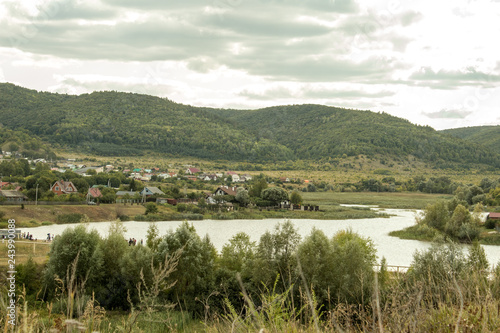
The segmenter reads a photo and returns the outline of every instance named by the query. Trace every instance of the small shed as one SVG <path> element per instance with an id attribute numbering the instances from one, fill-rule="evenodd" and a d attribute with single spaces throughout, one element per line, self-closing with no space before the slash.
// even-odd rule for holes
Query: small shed
<path id="1" fill-rule="evenodd" d="M 491 212 L 490 214 L 489 212 L 487 219 L 496 220 L 500 220 L 500 213 L 496 212 Z"/>

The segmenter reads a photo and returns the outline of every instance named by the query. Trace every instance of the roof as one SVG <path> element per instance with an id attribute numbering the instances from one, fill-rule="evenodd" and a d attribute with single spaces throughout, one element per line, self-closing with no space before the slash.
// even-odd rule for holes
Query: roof
<path id="1" fill-rule="evenodd" d="M 93 197 L 96 198 L 101 197 L 102 195 L 102 194 L 98 187 L 97 189 L 93 187 L 89 189 L 88 194 Z"/>
<path id="2" fill-rule="evenodd" d="M 237 192 L 237 187 L 220 186 L 216 191 L 216 192 L 220 189 L 222 191 L 227 195 L 229 195 L 236 196 Z"/>
<path id="3" fill-rule="evenodd" d="M 500 219 L 500 213 L 496 212 L 492 212 L 490 213 L 489 214 L 489 218 L 498 219 Z"/>
<path id="4" fill-rule="evenodd" d="M 71 192 L 75 192 L 77 191 L 76 186 L 70 181 L 66 181 L 61 180 L 57 181 L 52 185 L 51 190 L 57 185 L 60 186 L 62 192 L 65 193 Z M 68 188 L 71 187 L 75 190 L 73 191 L 68 191 Z"/>
<path id="5" fill-rule="evenodd" d="M 228 171 L 227 174 L 230 175 L 237 175 L 237 173 L 233 171 Z"/>
<path id="6" fill-rule="evenodd" d="M 2 187 L 10 185 L 10 183 L 8 182 L 0 182 L 0 188 L 2 188 Z"/>
<path id="7" fill-rule="evenodd" d="M 145 187 L 143 191 L 146 190 L 154 194 L 161 194 L 161 195 L 165 194 L 165 193 L 161 191 L 158 187 Z"/>
<path id="8" fill-rule="evenodd" d="M 201 172 L 201 170 L 197 168 L 188 168 L 188 170 L 192 173 L 197 173 Z"/>

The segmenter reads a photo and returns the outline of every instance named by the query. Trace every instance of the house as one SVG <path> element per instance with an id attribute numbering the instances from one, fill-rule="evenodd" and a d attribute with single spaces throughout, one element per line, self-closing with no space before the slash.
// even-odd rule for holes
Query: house
<path id="1" fill-rule="evenodd" d="M 245 174 L 240 177 L 242 181 L 251 181 L 253 178 L 253 176 L 248 174 Z"/>
<path id="2" fill-rule="evenodd" d="M 199 179 L 195 176 L 187 176 L 187 179 L 192 181 L 196 181 Z"/>
<path id="3" fill-rule="evenodd" d="M 95 199 L 103 196 L 99 188 L 95 187 L 91 187 L 93 188 L 89 188 L 87 196 L 88 196 L 88 199 Z"/>
<path id="4" fill-rule="evenodd" d="M 213 181 L 211 180 L 216 181 L 217 179 L 217 175 L 215 174 L 204 174 L 206 175 L 202 175 L 201 178 L 204 181 Z"/>
<path id="5" fill-rule="evenodd" d="M 213 196 L 222 195 L 229 195 L 236 196 L 237 192 L 237 187 L 221 186 L 222 187 L 218 187 L 216 191 L 214 192 Z"/>
<path id="6" fill-rule="evenodd" d="M 11 185 L 13 185 L 9 182 L 0 182 L 0 190 L 5 187 L 7 187 Z"/>
<path id="7" fill-rule="evenodd" d="M 287 177 L 280 177 L 280 181 L 283 182 L 290 182 L 290 179 Z"/>
<path id="8" fill-rule="evenodd" d="M 200 173 L 201 171 L 200 169 L 196 168 L 187 168 L 185 172 L 185 174 L 192 175 L 197 174 L 195 173 Z"/>
<path id="9" fill-rule="evenodd" d="M 11 190 L 1 190 L 0 193 L 0 198 L 4 198 L 6 200 L 4 201 L 15 202 L 22 202 L 27 200 L 27 198 L 22 192 Z"/>
<path id="10" fill-rule="evenodd" d="M 145 187 L 140 193 L 141 196 L 146 195 L 144 196 L 149 196 L 157 194 L 160 195 L 164 195 L 165 193 L 161 191 L 158 187 Z"/>
<path id="11" fill-rule="evenodd" d="M 77 190 L 75 186 L 72 182 L 60 180 L 61 181 L 56 181 L 52 186 L 50 190 L 56 194 L 57 195 L 66 194 L 77 193 Z"/>
<path id="12" fill-rule="evenodd" d="M 500 213 L 495 212 L 491 212 L 490 214 L 489 212 L 487 219 L 496 220 L 500 220 Z"/>
<path id="13" fill-rule="evenodd" d="M 241 181 L 240 177 L 237 173 L 230 171 L 226 173 L 228 174 L 227 175 L 232 177 L 232 181 L 235 182 L 239 182 Z"/>

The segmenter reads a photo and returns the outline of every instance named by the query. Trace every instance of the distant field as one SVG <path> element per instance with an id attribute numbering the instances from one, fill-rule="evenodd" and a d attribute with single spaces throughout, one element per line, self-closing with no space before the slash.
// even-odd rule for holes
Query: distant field
<path id="1" fill-rule="evenodd" d="M 382 193 L 366 192 L 305 192 L 301 194 L 305 203 L 308 203 L 318 205 L 323 209 L 323 207 L 340 204 L 350 204 L 373 205 L 377 205 L 381 207 L 388 208 L 419 209 L 423 209 L 429 204 L 436 202 L 438 200 L 447 200 L 454 197 L 451 195 L 416 193 L 408 193 L 386 192 Z"/>

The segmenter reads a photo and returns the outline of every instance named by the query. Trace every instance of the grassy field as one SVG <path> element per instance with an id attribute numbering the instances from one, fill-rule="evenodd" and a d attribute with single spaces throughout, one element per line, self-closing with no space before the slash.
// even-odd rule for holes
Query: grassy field
<path id="1" fill-rule="evenodd" d="M 446 200 L 453 199 L 451 195 L 436 194 L 414 193 L 385 192 L 381 193 L 366 192 L 305 192 L 301 194 L 305 203 L 318 205 L 323 209 L 340 204 L 376 205 L 385 208 L 418 209 L 423 209 L 429 204 L 434 203 L 438 200 Z"/>
<path id="2" fill-rule="evenodd" d="M 0 211 L 5 212 L 5 219 L 15 219 L 17 227 L 36 227 L 45 224 L 50 224 L 57 223 L 57 215 L 77 213 L 87 215 L 89 220 L 94 222 L 105 221 L 113 221 L 117 219 L 118 214 L 132 216 L 145 213 L 145 207 L 138 205 L 109 204 L 103 204 L 98 206 L 80 205 L 51 205 L 43 206 L 25 205 L 23 210 L 20 206 L 0 206 Z M 0 228 L 6 228 L 6 222 L 0 222 Z"/>
<path id="3" fill-rule="evenodd" d="M 41 264 L 45 263 L 48 259 L 48 255 L 50 248 L 50 243 L 39 241 L 34 241 L 16 240 L 15 245 L 15 249 L 16 253 L 15 257 L 16 265 L 26 263 L 30 255 L 37 264 Z M 0 267 L 6 267 L 8 262 L 7 251 L 7 241 L 2 241 L 0 244 Z"/>

